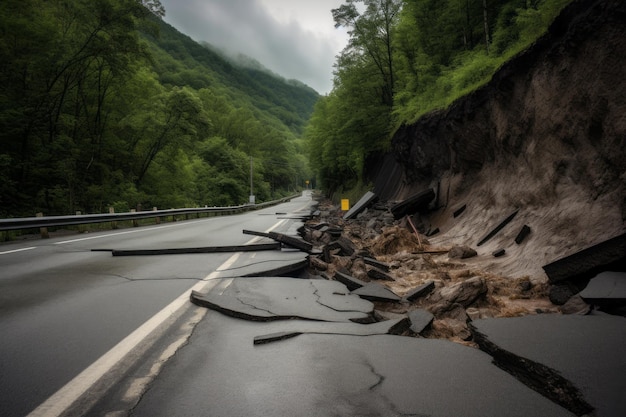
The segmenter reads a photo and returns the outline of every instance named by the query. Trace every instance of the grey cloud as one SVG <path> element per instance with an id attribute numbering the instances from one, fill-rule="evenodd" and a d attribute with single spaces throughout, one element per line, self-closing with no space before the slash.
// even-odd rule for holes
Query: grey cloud
<path id="1" fill-rule="evenodd" d="M 161 0 L 166 9 L 166 21 L 198 41 L 205 41 L 234 53 L 242 53 L 256 59 L 269 69 L 287 78 L 295 78 L 309 85 L 321 93 L 327 93 L 332 87 L 332 68 L 336 51 L 332 39 L 307 30 L 295 21 L 287 23 L 281 22 L 274 17 L 256 0 L 214 0 L 210 1 L 192 0 Z"/>

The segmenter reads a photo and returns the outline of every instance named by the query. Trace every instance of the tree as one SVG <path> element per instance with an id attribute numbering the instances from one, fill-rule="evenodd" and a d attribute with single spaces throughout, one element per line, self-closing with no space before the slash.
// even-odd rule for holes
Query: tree
<path id="1" fill-rule="evenodd" d="M 332 13 L 336 28 L 342 26 L 350 29 L 350 40 L 348 46 L 343 54 L 347 55 L 351 53 L 368 57 L 375 65 L 382 84 L 382 102 L 391 107 L 393 103 L 394 87 L 395 81 L 393 45 L 392 40 L 394 27 L 403 2 L 399 0 L 349 0 L 337 9 L 332 9 Z M 366 8 L 363 14 L 359 13 L 356 3 L 363 2 Z"/>

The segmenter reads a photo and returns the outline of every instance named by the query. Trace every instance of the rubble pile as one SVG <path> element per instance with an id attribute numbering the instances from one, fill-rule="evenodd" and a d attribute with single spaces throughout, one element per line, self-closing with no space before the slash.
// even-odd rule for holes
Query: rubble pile
<path id="1" fill-rule="evenodd" d="M 433 245 L 429 242 L 423 221 L 418 214 L 395 218 L 391 210 L 392 204 L 373 204 L 347 219 L 343 212 L 330 201 L 321 199 L 318 206 L 318 216 L 308 221 L 300 231 L 302 238 L 320 250 L 309 256 L 310 274 L 342 282 L 352 291 L 366 287 L 371 291 L 373 285 L 389 290 L 386 296 L 368 298 L 374 301 L 377 313 L 384 319 L 401 315 L 432 314 L 432 320 L 419 331 L 409 330 L 406 334 L 431 338 L 441 338 L 472 345 L 472 336 L 468 324 L 473 320 L 487 318 L 512 317 L 539 314 L 565 312 L 549 300 L 550 286 L 546 283 L 531 282 L 528 277 L 513 278 L 480 269 L 480 264 L 468 262 L 477 256 L 476 250 L 467 246 L 447 246 Z"/>

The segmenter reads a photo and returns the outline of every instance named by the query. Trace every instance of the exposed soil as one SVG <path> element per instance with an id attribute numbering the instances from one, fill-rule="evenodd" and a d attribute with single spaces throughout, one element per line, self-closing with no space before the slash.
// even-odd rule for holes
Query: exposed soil
<path id="1" fill-rule="evenodd" d="M 480 256 L 468 265 L 486 272 L 511 278 L 528 277 L 534 283 L 546 282 L 541 266 L 567 255 L 623 233 L 626 229 L 626 48 L 626 4 L 620 1 L 602 0 L 581 0 L 572 2 L 556 20 L 547 34 L 525 52 L 505 65 L 486 86 L 454 103 L 449 109 L 427 115 L 414 124 L 401 127 L 393 138 L 391 152 L 380 159 L 369 161 L 368 169 L 375 193 L 384 201 L 400 200 L 430 187 L 437 191 L 436 210 L 422 217 L 422 230 L 439 228 L 441 233 L 429 239 L 433 246 L 468 245 L 478 250 Z M 483 246 L 476 247 L 479 237 L 515 210 L 520 212 L 502 232 Z M 531 234 L 521 245 L 512 242 L 523 225 L 531 227 Z M 506 249 L 506 255 L 496 259 L 489 255 L 497 249 Z M 451 214 L 463 204 L 468 208 L 456 219 Z"/>
<path id="2" fill-rule="evenodd" d="M 434 313 L 436 319 L 423 336 L 448 338 L 468 344 L 467 319 L 561 312 L 548 298 L 549 284 L 542 266 L 626 231 L 626 27 L 626 3 L 612 0 L 577 0 L 567 7 L 542 38 L 526 51 L 502 67 L 487 85 L 454 103 L 450 108 L 427 115 L 412 125 L 402 126 L 395 134 L 389 154 L 369 160 L 367 170 L 380 206 L 345 222 L 336 205 L 322 200 L 320 222 L 326 222 L 355 244 L 358 253 L 348 256 L 336 250 L 328 263 L 317 264 L 330 279 L 338 268 L 361 280 L 370 281 L 366 266 L 358 255 L 370 256 L 389 264 L 393 281 L 379 281 L 400 296 L 431 280 L 436 284 L 431 294 L 412 302 L 380 305 L 381 310 L 399 314 L 421 307 Z M 412 217 L 419 234 L 414 234 L 406 219 L 394 220 L 388 210 L 392 204 L 432 187 L 437 196 L 428 211 Z M 477 281 L 485 283 L 487 290 L 459 308 L 441 305 L 441 299 L 460 283 Z M 465 259 L 450 258 L 449 250 L 460 245 L 476 250 L 477 256 Z M 517 215 L 491 239 L 479 246 L 480 238 L 517 210 Z M 307 237 L 317 245 L 325 245 L 332 239 L 325 234 L 313 231 Z M 525 225 L 531 232 L 520 244 L 514 241 Z M 504 256 L 494 257 L 493 252 L 504 249 Z M 425 234 L 437 228 L 439 232 L 427 238 Z"/>

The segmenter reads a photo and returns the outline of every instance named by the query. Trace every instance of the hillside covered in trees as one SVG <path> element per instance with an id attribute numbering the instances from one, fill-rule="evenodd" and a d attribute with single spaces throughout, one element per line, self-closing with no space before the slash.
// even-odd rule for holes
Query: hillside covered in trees
<path id="1" fill-rule="evenodd" d="M 119 0 L 74 0 L 61 2 L 4 0 L 0 4 L 0 217 L 30 215 L 40 211 L 48 215 L 82 212 L 106 212 L 111 205 L 119 212 L 138 206 L 160 208 L 243 204 L 248 201 L 250 166 L 252 160 L 256 201 L 265 201 L 289 192 L 301 186 L 310 175 L 301 134 L 319 96 L 314 90 L 296 81 L 285 80 L 257 66 L 242 66 L 220 55 L 207 45 L 201 45 L 160 20 L 165 12 L 159 1 Z"/>
<path id="2" fill-rule="evenodd" d="M 336 25 L 347 28 L 351 35 L 349 43 L 336 62 L 333 92 L 319 100 L 304 136 L 308 141 L 312 166 L 316 169 L 318 182 L 328 194 L 368 188 L 364 171 L 368 161 L 389 149 L 390 139 L 400 126 L 413 123 L 427 113 L 447 107 L 457 99 L 485 84 L 503 64 L 527 48 L 539 37 L 570 0 L 348 0 L 332 12 Z"/>

